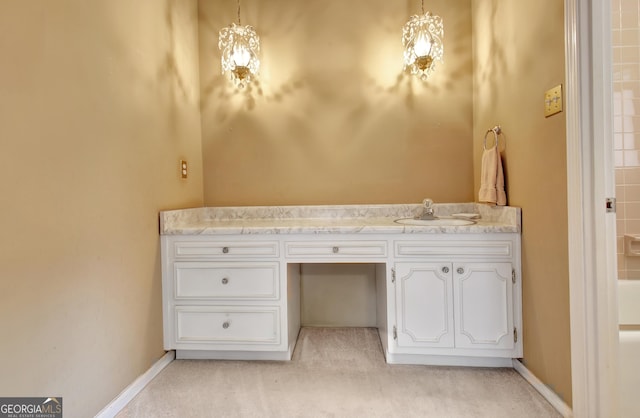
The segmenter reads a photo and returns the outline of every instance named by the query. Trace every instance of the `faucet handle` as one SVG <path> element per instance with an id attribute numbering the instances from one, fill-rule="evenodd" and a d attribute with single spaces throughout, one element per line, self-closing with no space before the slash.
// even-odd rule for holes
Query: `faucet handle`
<path id="1" fill-rule="evenodd" d="M 427 209 L 431 209 L 433 204 L 433 200 L 429 198 L 427 198 L 423 200 L 423 206 Z"/>

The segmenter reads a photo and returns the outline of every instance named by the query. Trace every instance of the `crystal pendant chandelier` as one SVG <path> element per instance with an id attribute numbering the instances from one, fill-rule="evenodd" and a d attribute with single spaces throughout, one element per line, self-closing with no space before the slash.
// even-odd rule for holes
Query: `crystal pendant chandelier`
<path id="1" fill-rule="evenodd" d="M 431 12 L 424 13 L 424 0 L 422 0 L 422 15 L 412 15 L 403 28 L 404 64 L 404 69 L 412 74 L 418 76 L 421 80 L 426 80 L 435 67 L 435 60 L 443 62 L 443 45 L 442 41 L 444 34 L 442 18 L 431 14 Z"/>
<path id="2" fill-rule="evenodd" d="M 258 73 L 260 65 L 259 57 L 260 43 L 259 37 L 253 27 L 249 26 L 242 26 L 240 20 L 240 0 L 237 0 L 237 8 L 238 24 L 233 23 L 228 27 L 223 28 L 219 33 L 219 41 L 218 46 L 222 53 L 221 59 L 222 71 L 230 76 L 236 85 L 241 88 L 248 84 Z"/>

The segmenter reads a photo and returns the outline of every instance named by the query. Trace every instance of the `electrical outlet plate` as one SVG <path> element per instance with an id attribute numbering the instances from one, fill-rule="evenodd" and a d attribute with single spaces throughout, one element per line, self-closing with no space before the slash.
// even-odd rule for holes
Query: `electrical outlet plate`
<path id="1" fill-rule="evenodd" d="M 544 102 L 545 108 L 545 118 L 563 111 L 563 106 L 562 83 L 550 89 L 545 92 L 545 98 Z"/>
<path id="2" fill-rule="evenodd" d="M 181 177 L 182 179 L 186 179 L 188 176 L 188 170 L 187 161 L 185 160 L 180 160 L 180 169 Z"/>

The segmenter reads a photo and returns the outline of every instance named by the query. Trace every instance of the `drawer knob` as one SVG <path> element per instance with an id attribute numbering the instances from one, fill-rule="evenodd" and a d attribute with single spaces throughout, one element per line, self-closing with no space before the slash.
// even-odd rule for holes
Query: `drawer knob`
<path id="1" fill-rule="evenodd" d="M 463 274 L 464 273 L 464 269 L 461 267 L 460 266 L 457 270 L 458 275 L 459 274 Z"/>
<path id="2" fill-rule="evenodd" d="M 442 268 L 442 272 L 446 274 L 447 272 L 448 274 L 450 270 L 449 267 L 445 267 L 447 266 L 443 267 Z"/>
<path id="3" fill-rule="evenodd" d="M 227 247 L 223 247 L 222 250 L 223 253 L 226 254 L 229 252 L 229 248 Z"/>
<path id="4" fill-rule="evenodd" d="M 338 246 L 334 246 L 332 250 L 334 254 L 338 253 L 339 252 L 339 248 Z"/>
<path id="5" fill-rule="evenodd" d="M 225 277 L 225 278 L 222 279 L 222 284 L 224 285 L 228 284 L 229 280 L 229 279 Z"/>
<path id="6" fill-rule="evenodd" d="M 225 329 L 228 329 L 230 325 L 231 324 L 227 321 L 225 321 L 222 326 L 224 330 Z"/>

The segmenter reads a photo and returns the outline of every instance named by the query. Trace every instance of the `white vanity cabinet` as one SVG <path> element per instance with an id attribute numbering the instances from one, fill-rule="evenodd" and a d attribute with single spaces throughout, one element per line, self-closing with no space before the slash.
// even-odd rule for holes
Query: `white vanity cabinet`
<path id="1" fill-rule="evenodd" d="M 271 240 L 189 236 L 176 235 L 163 237 L 163 285 L 164 343 L 165 349 L 176 349 L 178 358 L 247 358 L 286 359 L 289 343 L 286 332 L 288 327 L 287 309 L 288 303 L 281 295 L 287 295 L 286 277 L 282 279 L 279 242 Z"/>
<path id="2" fill-rule="evenodd" d="M 464 356 L 461 364 L 490 365 L 508 364 L 510 358 L 522 357 L 522 342 L 518 332 L 521 328 L 519 264 L 519 237 L 514 234 L 510 236 L 492 236 L 480 241 L 471 237 L 438 237 L 432 240 L 404 240 L 395 242 L 395 262 L 393 268 L 390 288 L 394 294 L 391 303 L 395 305 L 389 312 L 389 322 L 393 324 L 388 357 L 389 362 L 423 362 L 432 364 L 451 356 Z"/>
<path id="3" fill-rule="evenodd" d="M 414 216 L 423 208 L 419 205 L 325 206 L 200 208 L 161 212 L 160 216 L 164 337 L 164 349 L 175 350 L 177 358 L 272 360 L 290 360 L 300 328 L 301 294 L 300 272 L 304 263 L 367 263 L 375 266 L 370 289 L 375 286 L 375 323 L 378 329 L 386 361 L 392 363 L 512 367 L 512 359 L 522 357 L 522 313 L 520 209 L 510 207 L 492 207 L 470 203 L 435 205 L 442 214 L 476 213 L 481 217 L 472 225 L 446 224 L 406 225 L 394 221 Z"/>

